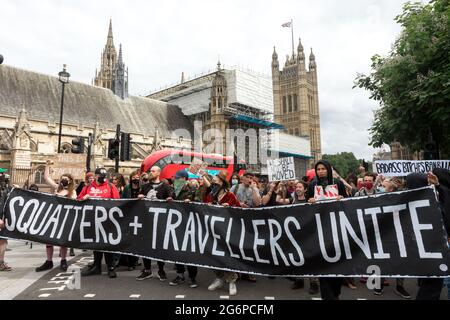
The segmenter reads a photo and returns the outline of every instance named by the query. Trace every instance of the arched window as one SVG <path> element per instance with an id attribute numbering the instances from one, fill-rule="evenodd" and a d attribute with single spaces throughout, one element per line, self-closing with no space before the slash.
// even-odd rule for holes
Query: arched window
<path id="1" fill-rule="evenodd" d="M 287 105 L 286 96 L 283 96 L 283 114 L 286 114 L 287 112 Z"/>
<path id="2" fill-rule="evenodd" d="M 292 96 L 290 94 L 288 99 L 289 105 L 289 112 L 291 113 L 293 110 L 292 100 Z"/>
<path id="3" fill-rule="evenodd" d="M 38 185 L 43 184 L 45 184 L 44 176 L 45 166 L 39 166 L 36 170 L 34 174 L 34 183 Z"/>

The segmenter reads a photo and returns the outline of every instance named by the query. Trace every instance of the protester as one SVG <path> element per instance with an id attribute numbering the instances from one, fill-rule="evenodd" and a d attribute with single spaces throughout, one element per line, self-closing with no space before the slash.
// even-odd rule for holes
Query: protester
<path id="1" fill-rule="evenodd" d="M 147 177 L 149 182 L 143 185 L 141 189 L 140 193 L 138 197 L 141 199 L 156 200 L 171 200 L 173 197 L 173 190 L 170 185 L 166 182 L 160 180 L 161 168 L 156 166 L 151 168 L 150 173 L 148 176 L 142 175 L 141 178 L 144 183 Z M 152 278 L 153 276 L 150 259 L 143 258 L 144 265 L 144 269 L 141 273 L 135 280 L 141 281 Z M 164 270 L 165 263 L 158 260 L 158 276 L 160 281 L 163 282 L 167 280 L 167 276 Z"/>
<path id="2" fill-rule="evenodd" d="M 77 196 L 81 193 L 83 189 L 86 185 L 90 185 L 94 182 L 95 178 L 94 173 L 92 172 L 87 172 L 85 175 L 85 180 L 81 182 L 78 186 L 76 190 Z"/>
<path id="3" fill-rule="evenodd" d="M 190 187 L 188 180 L 189 176 L 187 171 L 181 170 L 176 173 L 174 183 L 174 200 L 189 202 L 193 200 L 194 196 Z M 175 264 L 176 268 L 177 276 L 174 280 L 170 282 L 170 286 L 176 286 L 182 284 L 186 281 L 184 274 L 186 270 L 186 266 L 179 264 Z M 187 266 L 187 268 L 189 279 L 189 286 L 192 288 L 197 288 L 198 286 L 196 279 L 198 272 L 198 268 L 194 266 Z"/>
<path id="4" fill-rule="evenodd" d="M 378 189 L 377 193 L 388 193 L 400 191 L 401 184 L 398 179 L 384 179 L 382 183 L 382 190 Z M 411 296 L 404 287 L 404 280 L 401 278 L 396 278 L 396 287 L 394 291 L 395 293 L 405 299 L 411 299 Z M 381 288 L 374 288 L 374 294 L 380 296 L 384 293 L 384 287 L 386 284 L 386 280 L 381 278 Z"/>
<path id="5" fill-rule="evenodd" d="M 445 211 L 446 201 L 448 204 L 449 195 L 448 191 L 444 186 L 440 185 L 439 180 L 436 175 L 431 172 L 427 174 L 419 173 L 412 173 L 406 177 L 406 185 L 407 189 L 418 189 L 427 186 L 431 184 L 435 186 L 439 196 L 439 201 L 441 213 L 443 215 L 444 221 L 449 221 L 446 217 L 449 213 Z M 427 278 L 419 280 L 419 290 L 416 297 L 416 300 L 439 300 L 440 296 L 443 286 L 443 279 L 435 278 Z M 447 235 L 450 228 L 446 223 Z"/>
<path id="6" fill-rule="evenodd" d="M 282 205 L 280 206 L 292 204 L 294 200 L 293 195 L 294 194 L 289 191 L 288 183 L 282 182 L 278 185 L 278 187 L 276 201 L 277 205 Z M 294 191 L 295 193 L 295 188 Z"/>
<path id="7" fill-rule="evenodd" d="M 364 174 L 363 182 L 364 184 L 362 188 L 356 193 L 355 193 L 354 197 L 358 197 L 375 195 L 377 193 L 376 186 L 376 175 L 373 173 L 368 172 Z"/>
<path id="8" fill-rule="evenodd" d="M 2 239 L 0 239 L 0 272 L 7 272 L 12 271 L 12 269 L 5 261 L 5 255 L 7 247 L 7 241 Z M 1 218 L 0 220 L 0 230 L 4 228 L 5 226 L 4 222 Z"/>
<path id="9" fill-rule="evenodd" d="M 4 173 L 0 173 L 0 224 L 0 229 L 4 228 L 4 222 L 1 218 L 3 215 L 4 204 L 9 193 L 13 189 L 9 185 L 9 178 Z M 7 240 L 0 239 L 0 272 L 7 271 L 12 271 L 12 269 L 5 261 L 5 254 L 7 250 L 7 244 L 8 244 Z"/>
<path id="10" fill-rule="evenodd" d="M 296 184 L 293 203 L 296 204 L 307 203 L 306 192 L 307 194 L 308 185 L 305 181 L 301 181 Z M 318 278 L 310 278 L 309 280 L 310 284 L 309 289 L 309 293 L 310 295 L 314 295 L 318 294 L 319 290 L 319 282 Z M 293 290 L 300 289 L 304 287 L 304 279 L 302 278 L 295 278 L 292 287 Z"/>
<path id="11" fill-rule="evenodd" d="M 47 161 L 45 168 L 44 175 L 44 180 L 51 188 L 55 190 L 54 194 L 59 196 L 64 197 L 71 199 L 76 199 L 77 197 L 75 189 L 74 181 L 73 177 L 69 174 L 63 174 L 59 180 L 59 184 L 54 181 L 50 176 L 50 169 L 51 161 Z M 36 272 L 41 272 L 53 269 L 53 260 L 54 246 L 48 244 L 46 247 L 47 258 L 43 265 L 35 269 Z M 60 265 L 60 269 L 65 272 L 68 268 L 67 257 L 67 247 L 60 247 L 60 256 L 61 260 Z"/>
<path id="12" fill-rule="evenodd" d="M 233 174 L 233 175 L 230 182 L 232 187 L 237 186 L 235 185 L 239 185 L 240 181 L 240 178 L 238 174 Z"/>
<path id="13" fill-rule="evenodd" d="M 242 208 L 250 208 L 259 207 L 261 203 L 261 198 L 257 184 L 253 179 L 254 175 L 248 172 L 243 175 L 241 179 L 241 183 L 232 187 L 230 191 L 235 194 L 241 204 Z"/>
<path id="14" fill-rule="evenodd" d="M 308 188 L 307 197 L 309 203 L 315 203 L 324 200 L 329 200 L 333 199 L 338 201 L 344 198 L 346 194 L 345 187 L 341 181 L 333 178 L 333 172 L 330 163 L 322 159 L 315 164 L 316 178 L 310 184 Z M 320 278 L 320 285 L 321 295 L 323 300 L 338 300 L 341 293 L 342 279 L 340 278 Z"/>
<path id="15" fill-rule="evenodd" d="M 85 186 L 82 191 L 78 197 L 78 200 L 87 200 L 95 198 L 110 199 L 119 199 L 120 197 L 117 188 L 106 179 L 107 175 L 107 172 L 105 168 L 98 168 L 95 172 L 95 180 L 90 184 Z M 117 276 L 115 271 L 114 260 L 114 254 L 111 253 L 94 251 L 94 264 L 87 269 L 82 272 L 82 276 L 86 276 L 97 275 L 102 273 L 102 260 L 104 255 L 108 270 L 108 276 L 111 278 L 116 278 Z"/>
<path id="16" fill-rule="evenodd" d="M 129 184 L 125 186 L 121 196 L 122 199 L 135 199 L 139 197 L 140 191 L 140 171 L 133 171 L 130 175 Z M 123 255 L 120 259 L 120 264 L 126 265 L 129 271 L 134 271 L 138 262 L 138 258 L 133 256 L 127 255 Z"/>
<path id="17" fill-rule="evenodd" d="M 112 182 L 119 192 L 119 195 L 122 196 L 122 194 L 127 184 L 123 175 L 118 173 L 116 173 L 112 175 Z"/>
<path id="18" fill-rule="evenodd" d="M 271 182 L 268 187 L 264 190 L 262 198 L 262 206 L 267 207 L 272 207 L 277 206 L 277 197 L 278 187 L 280 183 L 281 182 Z"/>
<path id="19" fill-rule="evenodd" d="M 222 171 L 217 175 L 213 178 L 212 189 L 211 193 L 207 197 L 206 202 L 212 204 L 221 205 L 225 207 L 240 207 L 241 205 L 237 197 L 233 193 L 229 191 L 230 187 L 229 183 L 227 179 L 227 175 L 226 171 Z M 229 295 L 234 297 L 237 293 L 236 280 L 237 282 L 238 277 L 237 273 L 221 271 L 215 270 L 216 279 L 214 281 L 208 288 L 209 291 L 214 291 L 224 286 L 224 281 L 229 282 Z"/>

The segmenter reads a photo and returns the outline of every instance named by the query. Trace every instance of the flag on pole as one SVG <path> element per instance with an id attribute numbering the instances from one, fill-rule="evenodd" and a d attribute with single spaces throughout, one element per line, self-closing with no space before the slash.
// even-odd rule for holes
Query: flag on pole
<path id="1" fill-rule="evenodd" d="M 285 23 L 281 26 L 284 27 L 290 28 L 292 26 L 292 22 L 289 22 Z"/>

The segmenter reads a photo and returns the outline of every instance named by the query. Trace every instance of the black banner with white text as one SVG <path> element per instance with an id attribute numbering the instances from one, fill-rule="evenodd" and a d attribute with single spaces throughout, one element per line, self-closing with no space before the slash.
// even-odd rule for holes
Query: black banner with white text
<path id="1" fill-rule="evenodd" d="M 450 259 L 446 233 L 434 191 L 431 187 L 422 189 L 362 198 L 346 199 L 342 201 L 255 209 L 227 208 L 203 204 L 178 202 L 157 202 L 145 200 L 99 200 L 77 201 L 40 193 L 15 189 L 9 195 L 4 207 L 5 228 L 0 231 L 0 237 L 30 241 L 65 247 L 121 253 L 165 261 L 216 269 L 263 275 L 286 276 L 365 276 L 373 265 L 378 267 L 382 275 L 388 277 L 446 277 L 449 273 Z"/>

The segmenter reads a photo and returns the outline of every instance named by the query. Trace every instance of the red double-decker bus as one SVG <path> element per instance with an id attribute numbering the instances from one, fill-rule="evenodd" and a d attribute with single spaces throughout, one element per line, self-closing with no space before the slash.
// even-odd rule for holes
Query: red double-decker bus
<path id="1" fill-rule="evenodd" d="M 156 166 L 162 168 L 160 179 L 172 179 L 179 170 L 187 170 L 189 174 L 190 179 L 200 178 L 189 171 L 193 162 L 200 160 L 207 165 L 205 169 L 212 177 L 221 171 L 227 171 L 228 178 L 231 178 L 232 174 L 236 172 L 240 175 L 244 174 L 245 165 L 241 163 L 235 164 L 234 162 L 234 158 L 216 154 L 206 154 L 188 151 L 167 149 L 167 150 L 158 151 L 153 153 L 144 160 L 141 166 L 141 172 L 149 172 L 152 167 Z"/>

